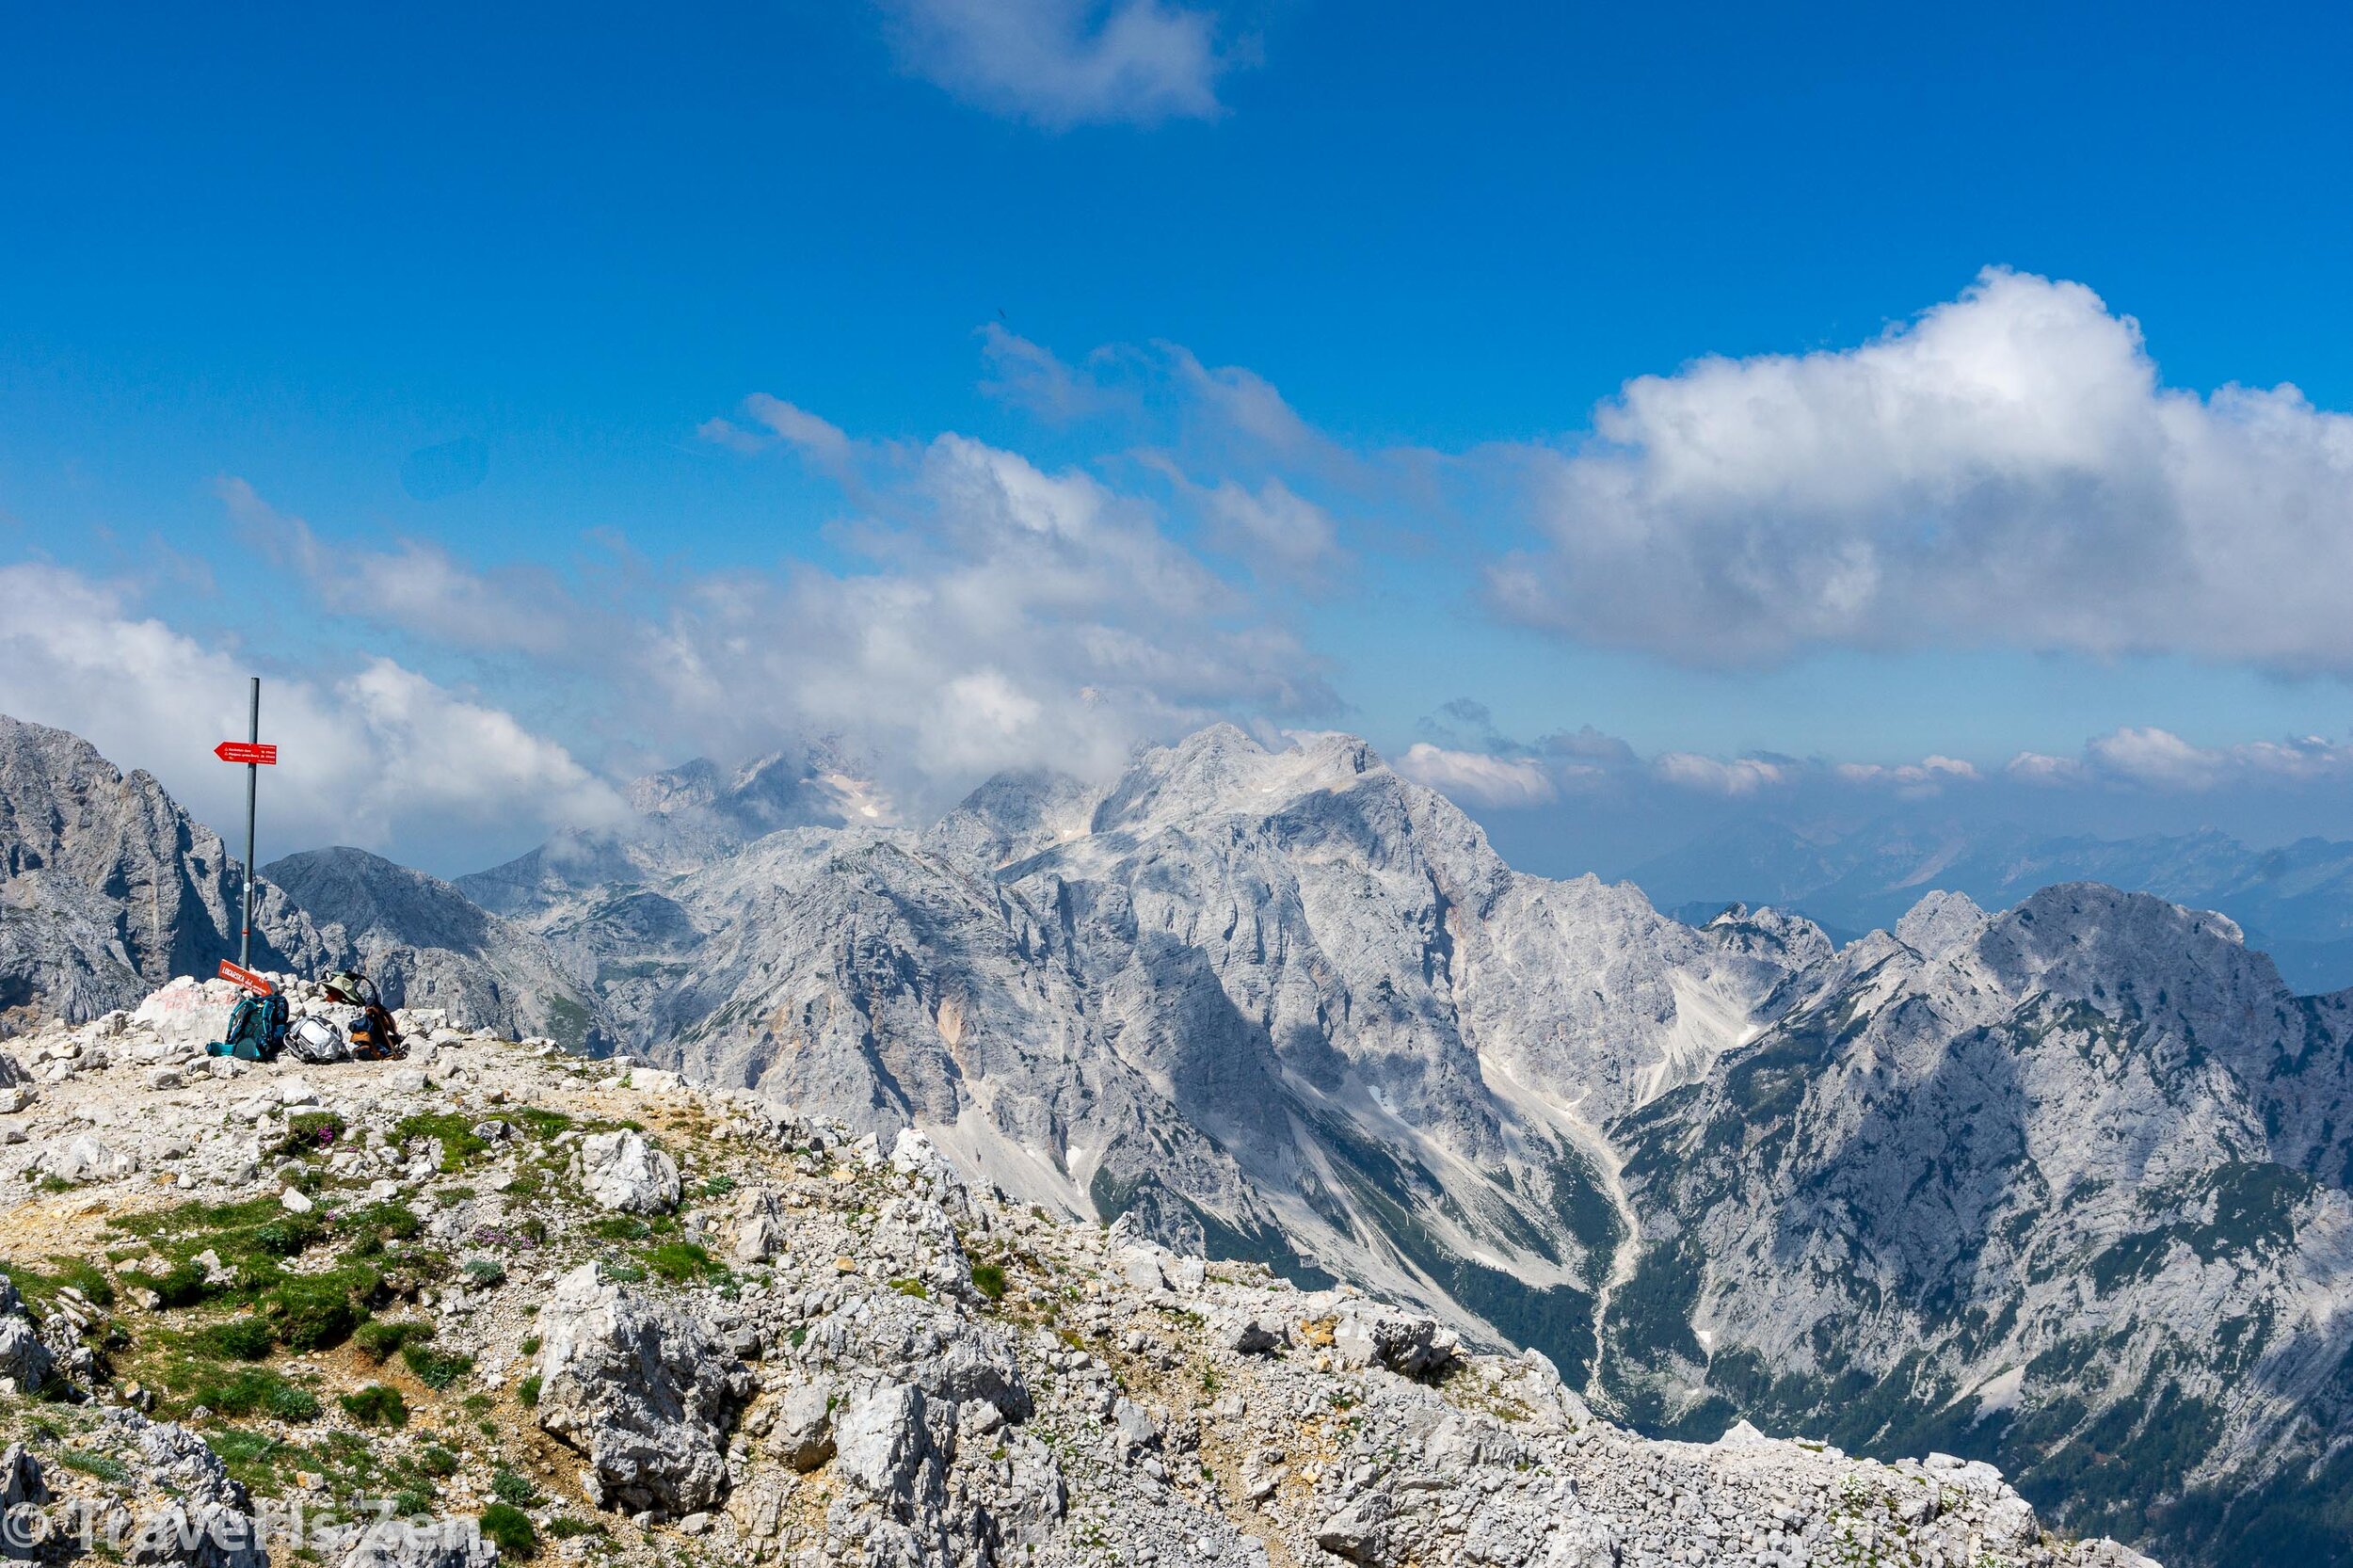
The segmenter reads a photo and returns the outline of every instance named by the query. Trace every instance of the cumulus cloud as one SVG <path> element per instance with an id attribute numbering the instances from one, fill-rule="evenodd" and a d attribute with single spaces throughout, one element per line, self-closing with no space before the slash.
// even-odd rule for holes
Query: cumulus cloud
<path id="1" fill-rule="evenodd" d="M 137 612 L 127 590 L 53 565 L 0 566 L 0 712 L 72 730 L 120 764 L 147 766 L 202 818 L 221 826 L 242 819 L 242 773 L 211 760 L 213 745 L 246 731 L 247 678 L 264 674 L 264 736 L 282 748 L 264 790 L 264 840 L 284 848 L 339 842 L 382 848 L 404 830 L 445 831 L 453 824 L 544 828 L 609 820 L 619 808 L 614 792 L 557 744 L 536 734 L 507 712 L 435 683 L 390 660 L 375 658 L 342 675 L 257 670 L 223 647 L 208 645 Z"/>
<path id="2" fill-rule="evenodd" d="M 839 574 L 802 565 L 778 575 L 737 574 L 688 583 L 644 633 L 635 671 L 663 724 L 720 754 L 767 746 L 778 733 L 833 736 L 879 760 L 889 787 L 920 814 L 992 769 L 1045 763 L 1081 770 L 1111 768 L 1140 740 L 1161 738 L 1226 713 L 1318 716 L 1337 707 L 1318 658 L 1169 535 L 1155 506 L 1080 471 L 1049 472 L 1015 454 L 952 433 L 910 449 L 847 443 L 867 510 L 838 536 L 869 568 Z"/>
<path id="3" fill-rule="evenodd" d="M 1661 781 L 1700 792 L 1735 797 L 1752 795 L 1763 790 L 1788 782 L 1793 773 L 1785 764 L 1770 760 L 1747 757 L 1722 759 L 1681 751 L 1669 751 L 1653 758 L 1651 771 Z"/>
<path id="4" fill-rule="evenodd" d="M 1296 492 L 1279 477 L 1270 477 L 1254 488 L 1228 477 L 1207 488 L 1190 484 L 1171 465 L 1168 470 L 1173 482 L 1199 514 L 1209 546 L 1243 562 L 1260 580 L 1295 586 L 1315 599 L 1336 594 L 1352 576 L 1353 557 L 1340 542 L 1338 524 L 1324 507 Z"/>
<path id="5" fill-rule="evenodd" d="M 1978 781 L 1982 776 L 1977 766 L 1965 760 L 1931 754 L 1916 763 L 1888 764 L 1849 762 L 1837 763 L 1832 771 L 1843 781 L 1855 784 L 1890 786 L 1904 795 L 1933 794 L 1948 784 Z"/>
<path id="6" fill-rule="evenodd" d="M 1393 764 L 1397 772 L 1457 801 L 1495 808 L 1520 808 L 1546 804 L 1558 798 L 1559 792 L 1548 770 L 1536 761 L 1443 748 L 1427 742 L 1414 743 Z"/>
<path id="7" fill-rule="evenodd" d="M 1595 412 L 1592 440 L 1569 451 L 1513 453 L 1529 479 L 1544 546 L 1501 561 L 1489 575 L 1491 599 L 1508 616 L 1589 643 L 1637 648 L 1689 664 L 1768 663 L 1817 646 L 2009 645 L 2106 656 L 2169 650 L 2286 671 L 2353 673 L 2353 617 L 2344 614 L 2343 584 L 2353 572 L 2353 417 L 2315 409 L 2296 388 L 2224 388 L 2208 396 L 2163 387 L 2137 324 L 2078 284 L 1991 269 L 1957 299 L 1850 351 L 1699 360 L 1674 375 L 1639 377 Z"/>
<path id="8" fill-rule="evenodd" d="M 1175 119 L 1211 119 L 1221 111 L 1216 83 L 1236 58 L 1220 48 L 1218 17 L 1210 10 L 1157 0 L 882 0 L 894 45 L 906 68 L 973 105 L 1058 130 L 1087 123 L 1122 122 L 1149 125 Z"/>
<path id="9" fill-rule="evenodd" d="M 2004 772 L 2020 782 L 2049 786 L 2123 784 L 2164 792 L 2203 792 L 2226 788 L 2264 790 L 2353 782 L 2353 744 L 2310 736 L 2212 747 L 2199 745 L 2157 727 L 2125 727 L 2088 741 L 2079 757 L 2062 757 L 2028 751 L 2014 757 Z"/>

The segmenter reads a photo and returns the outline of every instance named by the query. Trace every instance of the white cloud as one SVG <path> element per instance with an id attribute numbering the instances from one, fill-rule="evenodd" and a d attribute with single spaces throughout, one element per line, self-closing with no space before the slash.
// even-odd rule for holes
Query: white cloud
<path id="1" fill-rule="evenodd" d="M 1048 472 L 1017 455 L 950 434 L 916 450 L 847 442 L 868 514 L 838 534 L 872 568 L 838 574 L 802 566 L 782 575 L 735 574 L 690 583 L 644 632 L 632 678 L 644 691 L 641 705 L 689 744 L 722 755 L 766 748 L 780 735 L 828 736 L 876 760 L 885 785 L 919 817 L 996 768 L 1047 764 L 1086 771 L 1113 767 L 1138 740 L 1163 738 L 1224 714 L 1319 714 L 1335 706 L 1316 657 L 1164 532 L 1154 507 L 1080 471 Z"/>
<path id="2" fill-rule="evenodd" d="M 1756 758 L 1718 759 L 1682 751 L 1662 752 L 1651 760 L 1652 774 L 1664 782 L 1702 792 L 1730 796 L 1745 796 L 1789 781 L 1793 770 L 1779 762 Z"/>
<path id="3" fill-rule="evenodd" d="M 2353 744 L 2313 736 L 2205 748 L 2157 727 L 2126 727 L 2088 741 L 2078 759 L 2023 751 L 2009 762 L 2005 773 L 2022 782 L 2050 786 L 2073 786 L 2097 783 L 2123 784 L 2164 792 L 2204 792 L 2223 789 L 2277 789 L 2353 782 Z"/>
<path id="4" fill-rule="evenodd" d="M 1349 552 L 1340 545 L 1337 526 L 1326 509 L 1294 491 L 1279 478 L 1270 478 L 1254 490 L 1231 479 L 1221 480 L 1213 488 L 1202 489 L 1177 481 L 1201 512 L 1211 547 L 1241 559 L 1262 580 L 1296 584 L 1313 597 L 1325 597 L 1342 585 L 1353 564 Z"/>
<path id="5" fill-rule="evenodd" d="M 1888 764 L 1845 762 L 1836 764 L 1832 771 L 1842 781 L 1857 785 L 1891 787 L 1908 798 L 1934 794 L 1949 784 L 1976 782 L 1982 778 L 1978 770 L 1966 760 L 1932 754 L 1916 763 Z"/>
<path id="6" fill-rule="evenodd" d="M 1212 11 L 1157 0 L 882 0 L 895 45 L 905 67 L 972 104 L 1055 129 L 1100 122 L 1157 123 L 1174 119 L 1206 119 L 1221 112 L 1216 81 L 1234 60 L 1217 45 L 1218 19 Z"/>
<path id="7" fill-rule="evenodd" d="M 440 832 L 454 824 L 550 827 L 605 819 L 617 809 L 616 796 L 564 750 L 497 709 L 457 695 L 389 660 L 374 658 L 343 678 L 257 669 L 223 648 L 207 645 L 136 612 L 124 590 L 47 564 L 0 566 L 0 712 L 77 732 L 121 766 L 146 766 L 203 820 L 224 828 L 243 819 L 243 773 L 211 759 L 216 743 L 246 734 L 248 676 L 264 674 L 263 736 L 282 748 L 263 792 L 264 856 L 331 842 L 383 848 L 403 831 Z"/>
<path id="8" fill-rule="evenodd" d="M 1087 369 L 1075 369 L 1047 348 L 991 322 L 980 328 L 983 355 L 988 369 L 979 390 L 1057 425 L 1132 407 L 1135 399 L 1105 383 L 1096 372 L 1099 365 L 1116 357 L 1117 351 L 1104 348 L 1090 356 Z"/>
<path id="9" fill-rule="evenodd" d="M 1548 771 L 1537 761 L 1446 749 L 1423 741 L 1411 745 L 1394 764 L 1397 773 L 1457 800 L 1493 808 L 1530 807 L 1557 800 L 1559 792 Z"/>
<path id="10" fill-rule="evenodd" d="M 303 602 L 317 610 L 417 633 L 443 645 L 472 649 L 508 649 L 541 655 L 553 653 L 576 638 L 580 620 L 568 597 L 545 571 L 518 569 L 493 576 L 464 567 L 435 544 L 402 539 L 390 551 L 320 539 L 303 519 L 280 513 L 243 478 L 222 475 L 214 488 L 248 540 L 303 581 Z"/>
<path id="11" fill-rule="evenodd" d="M 1530 454 L 1545 548 L 1503 561 L 1490 575 L 1493 599 L 1509 616 L 1585 642 L 1637 648 L 1694 664 L 1758 664 L 1817 646 L 2006 645 L 2109 656 L 2167 650 L 2289 671 L 2353 673 L 2353 616 L 2345 613 L 2343 585 L 2353 574 L 2353 417 L 2314 409 L 2295 388 L 2224 388 L 2206 398 L 2162 386 L 2138 328 L 2081 285 L 1990 269 L 1964 295 L 1855 350 L 1699 361 L 1672 376 L 1640 377 L 1595 413 L 1593 440 L 1571 453 Z"/>

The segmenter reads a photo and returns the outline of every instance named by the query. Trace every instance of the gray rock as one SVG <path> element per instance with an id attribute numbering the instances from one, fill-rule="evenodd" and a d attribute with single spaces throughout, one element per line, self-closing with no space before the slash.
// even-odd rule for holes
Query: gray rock
<path id="1" fill-rule="evenodd" d="M 806 1473 L 823 1466 L 836 1452 L 832 1417 L 834 1395 L 830 1383 L 801 1384 L 786 1391 L 780 1400 L 767 1442 L 768 1451 L 796 1471 Z"/>
<path id="2" fill-rule="evenodd" d="M 781 1208 L 773 1191 L 758 1190 L 745 1194 L 739 1207 L 733 1226 L 731 1251 L 735 1261 L 745 1266 L 764 1263 L 785 1250 L 788 1232 Z"/>
<path id="3" fill-rule="evenodd" d="M 1386 1560 L 1389 1532 L 1387 1527 L 1394 1510 L 1388 1494 L 1377 1490 L 1365 1492 L 1331 1516 L 1316 1530 L 1315 1541 L 1326 1552 L 1360 1563 L 1371 1564 Z"/>
<path id="4" fill-rule="evenodd" d="M 115 1180 L 137 1172 L 140 1162 L 136 1154 L 107 1144 L 89 1133 L 79 1134 L 42 1154 L 39 1168 L 62 1180 L 74 1183 Z"/>
<path id="5" fill-rule="evenodd" d="M 1361 1367 L 1379 1366 L 1411 1378 L 1428 1376 L 1443 1368 L 1458 1353 L 1459 1340 L 1427 1314 L 1407 1313 L 1375 1304 L 1356 1304 L 1342 1311 L 1334 1329 L 1334 1352 L 1344 1364 Z"/>
<path id="6" fill-rule="evenodd" d="M 591 1263 L 559 1279 L 537 1319 L 542 1341 L 537 1363 L 541 1384 L 538 1416 L 542 1427 L 585 1456 L 600 1505 L 679 1514 L 708 1507 L 720 1498 L 727 1483 L 726 1435 L 733 1416 L 754 1385 L 751 1375 L 702 1323 L 677 1306 L 648 1298 L 603 1278 Z"/>
<path id="7" fill-rule="evenodd" d="M 0 1518 L 20 1506 L 43 1504 L 48 1501 L 50 1495 L 40 1462 L 19 1443 L 11 1443 L 0 1456 Z"/>
<path id="8" fill-rule="evenodd" d="M 590 1199 L 607 1209 L 648 1214 L 666 1212 L 677 1206 L 682 1192 L 676 1162 L 636 1132 L 624 1130 L 584 1137 L 579 1145 L 584 1188 Z"/>
<path id="9" fill-rule="evenodd" d="M 141 1568 L 159 1568 L 174 1564 L 181 1568 L 268 1568 L 269 1560 L 259 1524 L 249 1513 L 221 1503 L 201 1503 L 192 1508 L 175 1501 L 139 1515 L 136 1528 L 123 1549 L 123 1560 Z"/>
<path id="10" fill-rule="evenodd" d="M 890 1507 L 904 1520 L 936 1484 L 935 1456 L 926 1421 L 926 1401 L 922 1391 L 906 1384 L 886 1383 L 850 1400 L 840 1410 L 834 1432 L 836 1471 Z"/>
<path id="11" fill-rule="evenodd" d="M 1217 1343 L 1236 1355 L 1273 1352 L 1289 1343 L 1288 1330 L 1280 1315 L 1264 1311 L 1230 1310 L 1220 1313 L 1212 1321 Z"/>

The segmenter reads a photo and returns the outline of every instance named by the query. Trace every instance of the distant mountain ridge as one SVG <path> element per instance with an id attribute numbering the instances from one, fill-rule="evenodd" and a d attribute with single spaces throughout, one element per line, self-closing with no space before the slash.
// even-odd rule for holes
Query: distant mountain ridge
<path id="1" fill-rule="evenodd" d="M 696 869 L 768 834 L 796 826 L 840 826 L 878 820 L 886 813 L 869 788 L 824 755 L 792 758 L 777 752 L 728 771 L 704 758 L 636 780 L 625 794 L 636 819 L 622 827 L 568 830 L 514 860 L 457 879 L 460 893 L 491 912 L 528 921 L 560 909 L 581 892 L 654 882 Z"/>
<path id="2" fill-rule="evenodd" d="M 347 850 L 281 861 L 285 938 L 419 978 L 496 976 L 469 1006 L 569 998 L 587 1037 L 872 1130 L 920 1126 L 966 1170 L 1015 1196 L 1222 1256 L 1256 1256 L 1305 1282 L 1343 1278 L 1428 1304 L 1475 1339 L 1541 1348 L 1594 1400 L 1656 1432 L 1709 1438 L 1737 1417 L 1887 1453 L 1926 1446 L 1995 1461 L 2068 1526 L 2118 1531 L 2186 1564 L 2353 1558 L 2353 995 L 2297 997 L 2229 918 L 2088 883 L 2042 888 L 1996 916 L 1930 882 L 1890 926 L 1841 946 L 1801 916 L 1743 904 L 1693 925 L 1663 917 L 1636 886 L 1516 872 L 1465 814 L 1347 735 L 1305 736 L 1277 750 L 1223 725 L 1138 755 L 1115 780 L 1001 775 L 929 829 L 788 820 L 811 800 L 839 820 L 855 790 L 690 767 L 641 791 L 648 827 L 610 838 L 603 863 L 555 845 L 493 885 L 529 895 L 516 919 L 470 905 L 452 887 Z M 54 875 L 56 830 L 19 856 L 84 969 L 97 974 L 135 913 L 111 885 Z M 43 790 L 110 801 L 104 773 L 20 767 L 10 822 L 47 823 Z M 76 876 L 113 863 L 88 848 L 124 836 L 78 828 Z M 183 830 L 135 790 L 136 817 Z"/>
<path id="3" fill-rule="evenodd" d="M 2112 840 L 2039 835 L 2018 825 L 1973 826 L 1889 819 L 1849 828 L 1753 818 L 1727 826 L 1626 872 L 1663 909 L 1698 920 L 1734 901 L 1799 910 L 1829 927 L 1855 934 L 1890 927 L 1930 888 L 1964 892 L 1983 907 L 2005 908 L 2055 883 L 2094 881 L 2231 916 L 2299 993 L 2315 994 L 2353 985 L 2353 842 L 2309 838 L 2271 849 L 2256 850 L 2217 830 Z"/>

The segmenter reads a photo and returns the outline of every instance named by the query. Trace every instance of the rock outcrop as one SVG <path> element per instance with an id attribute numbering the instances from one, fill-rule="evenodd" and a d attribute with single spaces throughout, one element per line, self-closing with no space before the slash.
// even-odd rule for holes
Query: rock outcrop
<path id="1" fill-rule="evenodd" d="M 631 1512 L 656 1510 L 681 1515 L 705 1509 L 720 1498 L 727 1483 L 726 1435 L 735 1413 L 754 1384 L 750 1375 L 696 1317 L 602 1277 L 597 1265 L 586 1264 L 561 1278 L 539 1316 L 542 1344 L 538 1359 L 540 1424 L 587 1459 L 583 1478 L 600 1502 Z"/>
<path id="2" fill-rule="evenodd" d="M 290 1554 L 297 1517 L 306 1558 L 345 1568 L 485 1568 L 514 1554 L 647 1568 L 762 1562 L 1098 1568 L 1108 1560 L 1268 1568 L 1902 1561 L 2137 1565 L 2121 1547 L 2054 1537 L 1991 1466 L 1941 1456 L 1887 1465 L 1735 1425 L 1717 1444 L 1654 1443 L 1595 1417 L 1544 1357 L 1458 1350 L 1432 1316 L 1343 1288 L 1300 1290 L 1255 1265 L 1171 1254 L 1122 1227 L 1059 1223 L 903 1140 L 888 1158 L 860 1129 L 744 1093 L 717 1093 L 452 1030 L 407 1063 L 249 1066 L 178 1055 L 167 1088 L 114 1026 L 115 1054 L 84 1051 L 0 1132 L 0 1183 L 20 1179 L 77 1128 L 142 1129 L 144 1169 L 32 1198 L 11 1215 L 13 1293 L 0 1311 L 60 1355 L 53 1398 L 0 1401 L 0 1494 L 63 1530 L 87 1525 L 122 1560 L 254 1568 Z M 687 1175 L 675 1212 L 644 1220 L 597 1203 L 570 1163 L 577 1143 L 628 1131 Z M 730 1270 L 710 1247 L 747 1208 L 776 1231 L 766 1259 Z M 101 1213 L 113 1240 L 78 1262 L 64 1249 Z M 411 1517 L 382 1521 L 363 1508 L 383 1488 Z"/>

